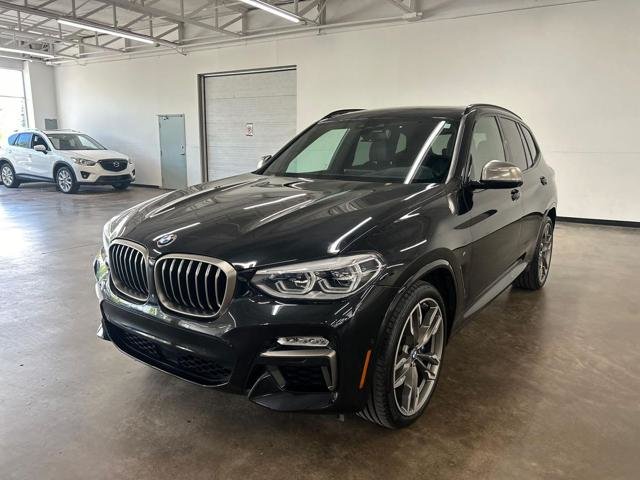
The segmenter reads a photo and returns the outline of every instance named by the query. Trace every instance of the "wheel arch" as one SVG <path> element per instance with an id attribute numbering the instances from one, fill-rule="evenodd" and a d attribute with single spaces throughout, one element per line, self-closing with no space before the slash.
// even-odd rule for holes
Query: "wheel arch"
<path id="1" fill-rule="evenodd" d="M 52 170 L 52 177 L 55 183 L 57 171 L 62 167 L 64 166 L 69 168 L 74 176 L 75 178 L 75 172 L 73 168 L 68 162 L 61 160 L 57 160 L 54 164 Z"/>
<path id="2" fill-rule="evenodd" d="M 451 259 L 448 259 L 443 256 L 432 260 L 421 267 L 405 280 L 399 288 L 397 293 L 387 310 L 383 321 L 378 332 L 378 342 L 390 316 L 396 307 L 405 290 L 418 281 L 424 281 L 433 285 L 440 293 L 445 303 L 446 316 L 447 320 L 447 338 L 450 336 L 455 326 L 457 317 L 463 309 L 461 304 L 463 297 L 464 288 L 462 284 L 462 275 L 460 266 Z"/>

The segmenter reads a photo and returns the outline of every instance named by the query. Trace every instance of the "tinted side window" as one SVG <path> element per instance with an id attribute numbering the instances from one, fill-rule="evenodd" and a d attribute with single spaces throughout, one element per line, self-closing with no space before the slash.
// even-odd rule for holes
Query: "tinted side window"
<path id="1" fill-rule="evenodd" d="M 31 138 L 32 134 L 30 133 L 20 133 L 15 144 L 15 146 L 26 148 L 30 148 Z"/>
<path id="2" fill-rule="evenodd" d="M 522 131 L 527 145 L 531 155 L 532 163 L 534 163 L 536 159 L 538 154 L 538 150 L 534 141 L 532 135 L 528 129 L 522 125 L 519 125 Z"/>
<path id="3" fill-rule="evenodd" d="M 41 145 L 45 147 L 48 151 L 49 148 L 45 140 L 39 135 L 33 135 L 32 146 L 32 148 L 36 146 L 37 145 Z"/>
<path id="4" fill-rule="evenodd" d="M 512 163 L 518 167 L 523 171 L 528 168 L 524 147 L 517 125 L 514 121 L 503 118 L 500 119 L 503 129 L 505 139 L 511 155 L 510 158 L 511 163 Z"/>
<path id="5" fill-rule="evenodd" d="M 18 136 L 18 134 L 13 134 L 8 137 L 8 144 L 13 146 Z"/>
<path id="6" fill-rule="evenodd" d="M 495 117 L 485 116 L 478 119 L 474 126 L 470 151 L 470 160 L 469 179 L 476 181 L 480 180 L 481 172 L 484 165 L 492 160 L 505 161 L 505 157 L 503 144 L 497 122 Z"/>

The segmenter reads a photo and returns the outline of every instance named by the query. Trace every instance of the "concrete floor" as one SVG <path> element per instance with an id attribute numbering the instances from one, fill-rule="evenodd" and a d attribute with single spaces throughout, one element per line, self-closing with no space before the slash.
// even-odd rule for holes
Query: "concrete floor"
<path id="1" fill-rule="evenodd" d="M 550 279 L 542 292 L 507 291 L 450 342 L 439 387 L 424 417 L 408 431 L 387 431 L 350 416 L 342 423 L 332 416 L 281 414 L 266 411 L 241 397 L 205 390 L 141 365 L 95 337 L 98 313 L 93 287 L 91 260 L 101 241 L 101 227 L 108 218 L 127 207 L 156 194 L 158 190 L 135 188 L 123 193 L 107 188 L 82 191 L 78 196 L 61 195 L 50 185 L 32 184 L 14 191 L 0 187 L 0 479 L 90 479 L 331 478 L 547 479 L 554 478 L 597 479 L 639 478 L 640 460 L 640 230 L 559 224 Z"/>

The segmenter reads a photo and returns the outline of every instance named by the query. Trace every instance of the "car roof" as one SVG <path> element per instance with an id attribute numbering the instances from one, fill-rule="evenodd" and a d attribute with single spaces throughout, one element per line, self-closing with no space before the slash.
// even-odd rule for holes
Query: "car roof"
<path id="1" fill-rule="evenodd" d="M 359 109 L 341 110 L 328 114 L 323 120 L 334 120 L 364 119 L 377 118 L 381 119 L 390 118 L 403 118 L 408 119 L 413 118 L 417 119 L 427 117 L 440 117 L 453 120 L 458 120 L 465 114 L 475 109 L 492 110 L 511 115 L 520 118 L 518 115 L 507 109 L 496 105 L 476 103 L 464 106 L 404 107 L 373 109 Z"/>
<path id="2" fill-rule="evenodd" d="M 324 118 L 332 120 L 368 119 L 372 118 L 381 119 L 401 118 L 406 119 L 430 117 L 442 117 L 450 119 L 459 119 L 463 114 L 466 107 L 399 107 L 395 108 L 389 108 L 343 111 L 335 112 Z"/>
<path id="3" fill-rule="evenodd" d="M 71 129 L 60 129 L 58 130 L 47 130 L 42 132 L 46 134 L 48 135 L 50 134 L 63 133 L 81 133 Z"/>

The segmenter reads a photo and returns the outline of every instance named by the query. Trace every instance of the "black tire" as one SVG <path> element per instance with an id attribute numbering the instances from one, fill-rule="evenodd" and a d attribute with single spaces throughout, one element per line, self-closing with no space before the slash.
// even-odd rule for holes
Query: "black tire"
<path id="1" fill-rule="evenodd" d="M 63 193 L 68 194 L 73 194 L 77 192 L 79 188 L 79 185 L 75 177 L 73 170 L 69 167 L 65 166 L 62 166 L 56 170 L 55 175 L 55 180 L 57 189 Z"/>
<path id="2" fill-rule="evenodd" d="M 5 187 L 10 188 L 15 188 L 19 187 L 21 182 L 16 178 L 15 170 L 13 168 L 11 164 L 5 161 L 4 163 L 0 164 L 0 179 Z"/>
<path id="3" fill-rule="evenodd" d="M 547 280 L 551 263 L 551 257 L 553 246 L 553 237 L 554 225 L 552 220 L 547 216 L 542 223 L 541 229 L 533 259 L 526 268 L 516 279 L 513 283 L 515 287 L 528 290 L 537 290 L 543 287 Z M 546 235 L 550 235 L 549 239 Z"/>
<path id="4" fill-rule="evenodd" d="M 383 333 L 383 337 L 375 361 L 369 382 L 369 398 L 366 406 L 358 415 L 367 420 L 387 428 L 393 429 L 407 427 L 422 415 L 434 393 L 441 369 L 442 355 L 447 336 L 447 323 L 445 306 L 441 295 L 435 287 L 428 283 L 419 280 L 405 291 L 391 314 Z M 400 346 L 403 339 L 409 316 L 417 306 L 428 300 L 437 303 L 441 313 L 440 322 L 441 326 L 430 342 L 438 341 L 441 346 L 440 357 L 435 378 L 428 390 L 423 404 L 410 416 L 401 411 L 396 397 L 398 388 L 403 389 L 405 386 L 393 387 L 396 364 L 396 356 L 399 352 Z"/>
<path id="5" fill-rule="evenodd" d="M 122 191 L 127 189 L 130 185 L 131 182 L 121 182 L 123 183 L 114 184 L 112 185 L 114 189 Z"/>

